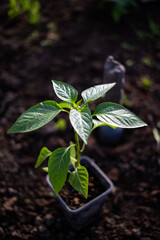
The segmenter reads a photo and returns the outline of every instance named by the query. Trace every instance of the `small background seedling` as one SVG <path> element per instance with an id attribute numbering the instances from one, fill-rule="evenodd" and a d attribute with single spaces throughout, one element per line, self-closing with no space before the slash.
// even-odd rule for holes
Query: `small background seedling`
<path id="1" fill-rule="evenodd" d="M 35 24 L 39 23 L 40 15 L 40 4 L 38 0 L 9 0 L 10 7 L 8 11 L 8 16 L 12 19 L 20 15 L 27 15 L 27 19 L 30 24 Z"/>
<path id="2" fill-rule="evenodd" d="M 153 83 L 152 82 L 149 78 L 145 77 L 141 77 L 141 81 L 144 89 L 147 90 L 149 90 L 152 86 L 153 88 Z"/>
<path id="3" fill-rule="evenodd" d="M 125 61 L 125 65 L 130 68 L 130 67 L 134 66 L 135 63 L 134 60 L 130 59 L 128 59 Z"/>
<path id="4" fill-rule="evenodd" d="M 127 51 L 129 51 L 133 52 L 138 50 L 138 46 L 136 46 L 127 42 L 122 42 L 121 44 L 121 48 Z"/>
<path id="5" fill-rule="evenodd" d="M 145 57 L 141 58 L 141 60 L 142 64 L 148 67 L 152 67 L 152 63 L 150 58 L 148 57 Z"/>
<path id="6" fill-rule="evenodd" d="M 62 131 L 66 130 L 67 126 L 67 122 L 64 118 L 60 118 L 56 121 L 58 122 L 55 122 L 54 126 L 58 131 Z"/>

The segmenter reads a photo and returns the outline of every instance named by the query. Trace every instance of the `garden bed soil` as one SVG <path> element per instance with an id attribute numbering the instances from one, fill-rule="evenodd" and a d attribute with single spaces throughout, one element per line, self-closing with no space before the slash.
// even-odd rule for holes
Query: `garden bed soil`
<path id="1" fill-rule="evenodd" d="M 159 9 L 159 3 L 143 4 L 136 11 L 125 17 L 118 23 L 114 23 L 110 15 L 110 8 L 102 8 L 97 1 L 41 1 L 42 6 L 41 11 L 42 16 L 40 24 L 36 27 L 28 24 L 24 16 L 9 21 L 7 14 L 7 1 L 1 1 L 0 28 L 0 143 L 0 240 L 15 240 L 19 239 L 28 240 L 52 239 L 59 240 L 81 239 L 86 240 L 160 240 L 160 152 L 153 134 L 153 128 L 160 130 L 160 113 L 159 109 L 160 95 L 160 45 L 158 32 L 148 25 L 150 18 L 160 26 Z M 120 143 L 113 147 L 101 144 L 96 131 L 90 138 L 84 154 L 90 156 L 96 163 L 110 178 L 116 187 L 114 192 L 107 199 L 102 218 L 82 231 L 78 232 L 74 231 L 66 221 L 58 203 L 46 182 L 45 174 L 40 168 L 35 170 L 34 165 L 40 150 L 44 145 L 53 151 L 57 147 L 68 146 L 68 142 L 73 139 L 70 124 L 64 132 L 59 132 L 51 123 L 36 131 L 25 134 L 7 134 L 7 131 L 20 114 L 33 105 L 45 100 L 57 100 L 52 88 L 51 79 L 63 81 L 72 85 L 81 92 L 88 87 L 102 83 L 104 62 L 108 55 L 113 55 L 115 59 L 119 61 L 126 66 L 125 97 L 123 103 L 147 123 L 148 127 L 131 130 L 125 130 Z M 149 85 L 144 85 L 144 78 L 149 80 Z M 64 117 L 68 123 L 68 117 L 64 113 L 59 116 Z"/>

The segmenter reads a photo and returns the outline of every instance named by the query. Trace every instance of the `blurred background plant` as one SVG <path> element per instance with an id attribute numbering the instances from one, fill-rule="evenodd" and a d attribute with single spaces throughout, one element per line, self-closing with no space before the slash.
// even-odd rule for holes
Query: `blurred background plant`
<path id="1" fill-rule="evenodd" d="M 160 25 L 154 20 L 149 16 L 148 17 L 146 20 L 148 24 L 148 29 L 146 30 L 142 29 L 144 30 L 136 30 L 136 34 L 140 39 L 144 40 L 149 39 L 149 40 L 153 40 L 156 38 L 154 37 L 159 37 L 160 35 Z"/>
<path id="2" fill-rule="evenodd" d="M 38 0 L 9 0 L 9 3 L 10 7 L 8 11 L 8 16 L 12 19 L 20 15 L 26 15 L 27 17 L 28 22 L 31 24 L 35 24 L 39 23 L 40 17 L 40 4 Z"/>
<path id="3" fill-rule="evenodd" d="M 112 7 L 111 5 L 111 15 L 113 19 L 115 22 L 119 22 L 123 16 L 129 14 L 131 8 L 135 8 L 135 9 L 139 7 L 138 2 L 135 0 L 99 0 L 98 3 L 99 8 L 103 9 L 106 4 L 107 3 L 111 3 Z"/>
<path id="4" fill-rule="evenodd" d="M 64 118 L 60 118 L 57 120 L 58 121 L 54 123 L 54 127 L 59 131 L 65 131 L 67 127 L 67 122 Z"/>
<path id="5" fill-rule="evenodd" d="M 136 1 L 134 0 L 119 0 L 117 1 L 116 1 L 112 11 L 112 17 L 115 22 L 119 22 L 122 16 L 128 14 L 128 10 L 130 6 L 131 7 L 138 8 L 138 5 Z"/>

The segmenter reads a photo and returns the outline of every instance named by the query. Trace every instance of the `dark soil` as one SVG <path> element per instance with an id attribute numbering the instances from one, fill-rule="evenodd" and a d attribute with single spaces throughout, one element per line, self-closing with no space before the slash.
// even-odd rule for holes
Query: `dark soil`
<path id="1" fill-rule="evenodd" d="M 159 3 L 143 4 L 136 10 L 131 9 L 130 14 L 123 17 L 119 23 L 114 23 L 110 14 L 111 6 L 103 4 L 97 4 L 101 1 L 78 1 L 42 1 L 41 16 L 41 23 L 35 27 L 28 24 L 24 15 L 13 20 L 9 20 L 7 16 L 8 1 L 1 1 L 0 24 L 0 167 L 0 240 L 7 240 L 14 239 L 35 240 L 44 239 L 65 240 L 69 239 L 98 240 L 160 240 L 160 152 L 153 134 L 153 127 L 160 131 L 160 41 L 158 32 L 148 24 L 150 18 L 160 27 L 159 8 Z M 53 196 L 45 180 L 45 173 L 40 169 L 34 169 L 34 165 L 40 149 L 46 145 L 51 151 L 58 147 L 68 146 L 68 142 L 73 139 L 70 124 L 65 132 L 60 132 L 53 128 L 53 123 L 47 125 L 39 130 L 26 134 L 13 134 L 7 135 L 7 131 L 20 114 L 28 108 L 41 101 L 52 99 L 57 100 L 52 88 L 51 79 L 63 81 L 72 85 L 80 91 L 96 84 L 102 83 L 103 77 L 103 68 L 105 60 L 109 54 L 126 66 L 126 81 L 124 90 L 127 98 L 123 103 L 147 123 L 148 127 L 124 131 L 121 141 L 117 146 L 113 147 L 102 145 L 95 132 L 90 138 L 85 153 L 93 159 L 104 172 L 108 175 L 115 185 L 115 191 L 107 198 L 103 216 L 92 225 L 79 232 L 75 232 L 66 221 L 58 203 Z M 151 85 L 147 87 L 142 83 L 142 76 L 150 80 Z M 68 120 L 64 113 L 59 116 Z"/>

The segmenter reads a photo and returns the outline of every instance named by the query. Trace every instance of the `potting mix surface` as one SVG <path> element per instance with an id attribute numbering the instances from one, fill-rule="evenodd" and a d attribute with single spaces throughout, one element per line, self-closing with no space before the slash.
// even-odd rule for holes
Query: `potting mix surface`
<path id="1" fill-rule="evenodd" d="M 60 195 L 64 201 L 71 210 L 76 210 L 93 200 L 97 197 L 104 193 L 109 187 L 107 184 L 105 189 L 105 185 L 102 185 L 99 180 L 92 172 L 87 169 L 89 173 L 88 193 L 88 195 L 87 199 L 81 194 L 72 188 L 70 184 L 68 178 L 65 185 L 60 193 Z"/>

